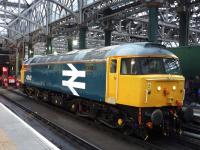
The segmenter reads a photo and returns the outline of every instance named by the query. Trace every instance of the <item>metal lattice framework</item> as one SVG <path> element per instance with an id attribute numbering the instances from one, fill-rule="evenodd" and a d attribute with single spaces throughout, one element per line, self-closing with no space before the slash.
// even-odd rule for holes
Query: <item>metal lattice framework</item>
<path id="1" fill-rule="evenodd" d="M 88 48 L 93 47 L 104 46 L 105 34 L 104 30 L 108 29 L 112 31 L 112 38 L 111 43 L 115 44 L 127 42 L 144 41 L 148 40 L 148 25 L 149 21 L 148 12 L 148 7 L 145 5 L 144 0 L 33 0 L 28 2 L 28 0 L 0 0 L 0 38 L 5 39 L 4 44 L 13 45 L 20 45 L 19 42 L 31 42 L 38 53 L 41 51 L 45 51 L 47 38 L 51 37 L 53 49 L 60 51 L 67 49 L 67 39 L 69 38 L 78 39 L 79 26 L 88 26 L 87 37 Z M 158 40 L 168 47 L 174 47 L 179 45 L 179 11 L 186 8 L 190 10 L 189 35 L 189 44 L 200 44 L 200 0 L 166 0 L 159 6 L 158 25 L 159 23 L 158 36 Z"/>

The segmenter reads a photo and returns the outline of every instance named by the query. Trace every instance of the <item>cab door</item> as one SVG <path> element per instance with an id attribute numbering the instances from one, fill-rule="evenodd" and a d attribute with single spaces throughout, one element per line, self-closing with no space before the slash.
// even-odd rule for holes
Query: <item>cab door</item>
<path id="1" fill-rule="evenodd" d="M 117 96 L 118 90 L 117 91 L 118 81 L 118 62 L 117 58 L 110 58 L 108 62 L 107 63 L 107 89 L 106 102 L 112 104 L 116 104 L 117 100 Z"/>

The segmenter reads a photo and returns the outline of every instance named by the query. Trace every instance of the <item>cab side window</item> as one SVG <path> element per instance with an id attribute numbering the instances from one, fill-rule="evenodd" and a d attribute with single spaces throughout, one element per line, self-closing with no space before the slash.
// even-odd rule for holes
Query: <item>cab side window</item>
<path id="1" fill-rule="evenodd" d="M 39 58 L 35 58 L 30 62 L 32 63 L 36 63 L 38 59 Z"/>
<path id="2" fill-rule="evenodd" d="M 117 67 L 117 60 L 113 59 L 115 60 L 111 60 L 110 69 L 110 73 L 116 73 Z"/>
<path id="3" fill-rule="evenodd" d="M 137 74 L 136 63 L 136 62 L 134 58 L 123 58 L 121 61 L 121 72 L 120 70 L 121 74 L 122 75 L 133 75 Z"/>

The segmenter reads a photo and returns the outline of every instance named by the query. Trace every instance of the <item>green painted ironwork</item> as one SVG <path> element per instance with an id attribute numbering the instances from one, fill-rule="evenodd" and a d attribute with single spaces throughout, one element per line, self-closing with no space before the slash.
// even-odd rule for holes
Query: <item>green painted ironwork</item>
<path id="1" fill-rule="evenodd" d="M 185 11 L 183 11 L 179 12 L 179 18 L 180 16 L 179 25 L 180 23 L 179 28 L 179 46 L 186 46 L 188 45 L 189 31 L 189 11 L 187 10 Z"/>
<path id="2" fill-rule="evenodd" d="M 72 51 L 73 49 L 73 39 L 72 38 L 68 38 L 67 40 L 68 44 L 68 51 Z"/>
<path id="3" fill-rule="evenodd" d="M 81 49 L 85 49 L 87 47 L 86 42 L 86 37 L 87 27 L 85 26 L 81 26 L 79 30 L 79 48 Z"/>
<path id="4" fill-rule="evenodd" d="M 29 42 L 28 45 L 28 58 L 30 58 L 34 56 L 34 51 L 33 46 L 31 42 Z"/>
<path id="5" fill-rule="evenodd" d="M 108 29 L 106 29 L 104 30 L 105 34 L 105 46 L 110 46 L 111 44 L 111 34 L 112 30 Z"/>
<path id="6" fill-rule="evenodd" d="M 46 54 L 52 54 L 52 38 L 51 37 L 47 37 L 46 44 L 47 49 L 46 50 Z"/>
<path id="7" fill-rule="evenodd" d="M 192 78 L 190 77 L 194 78 L 196 75 L 200 75 L 200 66 L 199 62 L 200 56 L 200 46 L 188 46 L 184 47 L 172 48 L 171 51 L 172 52 L 179 57 L 182 69 L 183 75 L 187 78 Z"/>
<path id="8" fill-rule="evenodd" d="M 158 7 L 149 7 L 149 17 L 148 32 L 148 40 L 151 42 L 157 42 L 158 36 Z"/>

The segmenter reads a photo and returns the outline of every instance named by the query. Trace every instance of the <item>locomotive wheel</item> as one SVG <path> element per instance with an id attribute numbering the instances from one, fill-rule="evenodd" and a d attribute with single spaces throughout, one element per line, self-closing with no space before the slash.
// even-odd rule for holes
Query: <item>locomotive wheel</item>
<path id="1" fill-rule="evenodd" d="M 137 129 L 136 135 L 140 138 L 144 140 L 145 142 L 149 137 L 149 135 L 145 129 L 141 128 Z"/>
<path id="2" fill-rule="evenodd" d="M 39 90 L 36 89 L 33 93 L 33 99 L 35 100 L 39 100 L 39 94 L 40 94 Z"/>
<path id="3" fill-rule="evenodd" d="M 124 115 L 116 115 L 114 118 L 114 124 L 116 127 L 117 128 L 124 128 L 125 124 L 125 119 L 123 118 L 126 118 L 122 116 Z"/>
<path id="4" fill-rule="evenodd" d="M 125 127 L 121 129 L 123 134 L 127 136 L 129 136 L 133 134 L 134 133 L 133 128 L 132 128 L 128 126 L 123 126 Z"/>
<path id="5" fill-rule="evenodd" d="M 47 102 L 49 102 L 49 98 L 50 98 L 48 91 L 41 91 L 41 97 L 42 101 Z"/>
<path id="6" fill-rule="evenodd" d="M 63 105 L 63 101 L 62 96 L 58 95 L 53 95 L 51 98 L 51 102 L 56 105 L 58 106 L 62 106 Z"/>
<path id="7" fill-rule="evenodd" d="M 30 97 L 32 96 L 32 92 L 30 88 L 26 88 L 25 90 L 27 95 Z"/>
<path id="8" fill-rule="evenodd" d="M 69 107 L 69 111 L 73 113 L 76 113 L 78 110 L 78 104 L 74 102 L 73 102 L 71 103 L 70 103 Z"/>

